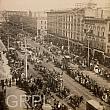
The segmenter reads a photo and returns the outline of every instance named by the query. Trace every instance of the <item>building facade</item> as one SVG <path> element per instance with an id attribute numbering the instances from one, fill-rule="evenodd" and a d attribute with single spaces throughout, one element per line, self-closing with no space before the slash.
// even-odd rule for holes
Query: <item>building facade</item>
<path id="1" fill-rule="evenodd" d="M 43 36 L 47 35 L 47 13 L 43 11 L 39 12 L 37 12 L 29 11 L 29 17 L 32 19 L 37 20 L 35 21 L 36 29 L 36 35 L 39 36 Z"/>
<path id="2" fill-rule="evenodd" d="M 82 56 L 84 53 L 83 54 L 84 50 L 87 58 L 88 44 L 88 42 L 89 42 L 90 51 L 90 55 L 91 57 L 95 57 L 96 59 L 100 60 L 101 63 L 104 62 L 106 55 L 108 56 L 110 52 L 110 33 L 109 35 L 110 23 L 109 16 L 107 16 L 106 11 L 95 7 L 95 4 L 90 4 L 86 7 L 82 8 L 76 8 L 69 10 L 60 10 L 54 11 L 56 10 L 52 10 L 49 12 L 47 12 L 47 30 L 50 41 L 52 41 L 55 45 L 55 43 L 60 46 L 64 45 L 64 49 L 67 49 L 69 43 L 69 48 L 70 50 L 75 52 L 75 50 L 77 54 L 79 54 L 83 53 Z M 90 37 L 89 39 L 88 37 L 87 32 L 90 28 L 91 32 L 91 35 L 89 35 Z M 104 59 L 101 59 L 102 58 Z"/>
<path id="3" fill-rule="evenodd" d="M 35 18 L 37 19 L 37 36 L 43 35 L 42 36 L 48 35 L 47 34 L 47 17 L 39 17 Z"/>
<path id="4" fill-rule="evenodd" d="M 86 17 L 82 20 L 84 20 L 84 26 L 83 30 L 84 34 L 84 41 L 85 41 L 84 45 L 86 46 L 88 45 L 87 43 L 89 39 L 89 41 L 90 47 L 93 55 L 96 59 L 101 60 L 102 63 L 104 59 L 105 59 L 106 55 L 110 55 L 109 44 L 110 46 L 109 37 L 109 25 L 110 19 L 96 18 L 88 18 Z M 88 31 L 90 27 L 91 29 L 91 33 L 92 31 L 91 35 L 87 35 L 86 32 L 87 34 L 87 29 Z"/>
<path id="5" fill-rule="evenodd" d="M 28 11 L 9 11 L 5 10 L 1 12 L 3 16 L 5 19 L 6 20 L 8 21 L 11 15 L 12 16 L 17 16 L 15 15 L 19 16 L 23 16 L 24 17 L 29 16 Z"/>
<path id="6" fill-rule="evenodd" d="M 69 39 L 68 38 L 72 40 L 77 42 L 81 42 L 82 40 L 81 36 L 84 36 L 82 35 L 83 33 L 83 29 L 82 31 L 83 25 L 82 21 L 83 19 L 84 11 L 81 9 L 82 10 L 76 9 L 72 10 L 68 10 L 60 11 L 52 11 L 48 13 L 47 12 L 48 17 L 47 19 L 48 23 L 47 21 L 47 27 L 48 33 L 51 37 L 51 34 L 53 37 L 53 35 L 57 37 L 62 38 L 62 42 L 65 42 L 66 44 L 64 45 L 67 45 L 67 42 L 65 40 L 65 39 Z"/>

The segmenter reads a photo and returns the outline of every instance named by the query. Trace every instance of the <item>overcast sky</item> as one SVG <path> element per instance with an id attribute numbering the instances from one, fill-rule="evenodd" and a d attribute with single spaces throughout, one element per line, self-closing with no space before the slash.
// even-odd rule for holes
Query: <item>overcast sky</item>
<path id="1" fill-rule="evenodd" d="M 87 3 L 88 1 L 92 1 L 90 0 L 0 0 L 1 1 L 0 5 L 2 10 L 5 10 L 3 9 L 8 10 L 29 10 L 38 11 L 46 9 L 54 9 L 71 8 L 73 7 L 75 3 L 81 3 L 79 2 Z M 97 6 L 102 6 L 108 3 L 110 0 L 92 0 L 94 1 L 99 5 Z"/>

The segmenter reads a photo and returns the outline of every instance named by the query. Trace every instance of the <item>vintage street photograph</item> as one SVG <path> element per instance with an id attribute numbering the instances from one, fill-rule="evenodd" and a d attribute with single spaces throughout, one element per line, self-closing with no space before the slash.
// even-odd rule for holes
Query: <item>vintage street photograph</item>
<path id="1" fill-rule="evenodd" d="M 0 0 L 0 110 L 110 110 L 110 0 Z"/>

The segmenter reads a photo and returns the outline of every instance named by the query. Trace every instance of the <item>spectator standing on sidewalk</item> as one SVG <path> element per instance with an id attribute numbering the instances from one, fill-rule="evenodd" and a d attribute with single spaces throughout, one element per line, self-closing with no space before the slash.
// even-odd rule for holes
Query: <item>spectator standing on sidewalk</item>
<path id="1" fill-rule="evenodd" d="M 6 79 L 5 82 L 6 86 L 8 86 L 8 79 Z"/>
<path id="2" fill-rule="evenodd" d="M 12 84 L 11 77 L 9 81 L 9 86 L 11 87 Z"/>
<path id="3" fill-rule="evenodd" d="M 3 89 L 4 91 L 4 80 L 1 80 L 2 91 Z"/>

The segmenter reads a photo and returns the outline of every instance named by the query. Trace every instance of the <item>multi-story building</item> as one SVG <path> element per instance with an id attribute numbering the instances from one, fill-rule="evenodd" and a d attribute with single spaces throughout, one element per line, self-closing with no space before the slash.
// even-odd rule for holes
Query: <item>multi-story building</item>
<path id="1" fill-rule="evenodd" d="M 91 33 L 92 33 L 91 37 L 89 41 L 91 50 L 93 50 L 90 54 L 100 60 L 102 55 L 103 56 L 105 60 L 105 54 L 108 54 L 110 50 L 109 49 L 110 32 L 109 31 L 109 21 L 110 21 L 108 17 L 110 16 L 107 10 L 104 10 L 100 8 L 96 8 L 95 5 L 96 4 L 89 3 L 86 7 L 80 8 L 76 8 L 69 10 L 60 10 L 54 11 L 56 10 L 52 10 L 49 12 L 47 12 L 47 29 L 48 35 L 53 43 L 58 43 L 56 44 L 60 46 L 64 45 L 65 50 L 69 42 L 70 50 L 73 51 L 77 51 L 77 53 L 83 52 L 84 48 L 86 51 L 88 47 L 87 31 L 90 27 L 91 29 Z M 87 54 L 87 51 L 84 52 Z M 99 61 L 102 62 L 104 61 Z M 53 42 L 52 40 L 53 38 Z M 70 40 L 67 40 L 68 39 Z"/>
<path id="2" fill-rule="evenodd" d="M 41 12 L 32 12 L 32 17 L 35 18 L 36 18 L 37 22 L 37 36 L 43 36 L 47 35 L 47 13 L 43 11 Z"/>
<path id="3" fill-rule="evenodd" d="M 38 37 L 45 36 L 47 35 L 47 13 L 43 11 L 41 12 L 35 12 L 29 11 L 29 17 L 34 20 L 35 23 L 34 23 L 36 26 L 36 33 Z"/>
<path id="4" fill-rule="evenodd" d="M 29 16 L 28 11 L 9 11 L 5 10 L 1 12 L 3 16 L 4 16 L 7 21 L 8 21 L 10 16 L 16 16 L 14 15 L 21 16 L 25 16 L 23 17 L 28 16 Z"/>
<path id="5" fill-rule="evenodd" d="M 103 62 L 104 59 L 103 59 L 105 55 L 106 54 L 110 55 L 110 50 L 109 46 L 110 44 L 109 39 L 110 41 L 109 37 L 110 37 L 109 33 L 110 33 L 109 29 L 110 27 L 109 22 L 110 24 L 110 19 L 96 18 L 90 18 L 86 17 L 82 20 L 84 20 L 84 32 L 83 30 L 84 34 L 84 39 L 85 43 L 84 44 L 87 48 L 87 43 L 89 39 L 89 41 L 90 45 L 89 45 L 92 50 L 92 52 L 93 56 L 102 62 Z M 87 35 L 87 30 L 88 30 L 91 29 L 91 35 Z"/>
<path id="6" fill-rule="evenodd" d="M 83 28 L 83 24 L 82 22 L 84 14 L 84 10 L 80 9 L 75 9 L 71 10 L 67 10 L 59 11 L 55 11 L 47 12 L 48 17 L 47 19 L 48 23 L 47 21 L 47 27 L 48 33 L 50 36 L 54 36 L 52 35 L 59 37 L 61 41 L 61 36 L 62 38 L 62 43 L 63 42 L 67 43 L 66 42 L 65 39 L 63 39 L 64 38 L 68 39 L 66 38 L 68 38 L 75 41 L 81 42 L 82 38 L 81 37 L 83 33 L 82 28 Z"/>
<path id="7" fill-rule="evenodd" d="M 37 17 L 37 33 L 38 37 L 40 35 L 44 36 L 47 35 L 47 17 Z"/>

